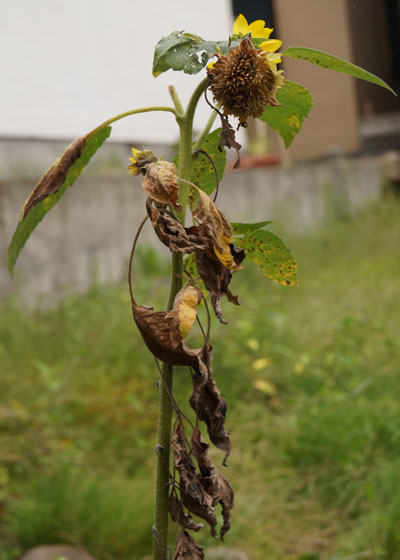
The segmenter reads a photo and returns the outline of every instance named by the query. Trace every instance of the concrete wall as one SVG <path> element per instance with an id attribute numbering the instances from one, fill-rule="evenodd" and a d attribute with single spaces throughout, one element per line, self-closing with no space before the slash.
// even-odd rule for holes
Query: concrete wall
<path id="1" fill-rule="evenodd" d="M 6 252 L 22 206 L 37 180 L 28 174 L 0 179 L 0 297 L 15 292 L 32 303 L 52 301 L 69 292 L 86 291 L 95 276 L 99 282 L 115 282 L 126 276 L 131 243 L 139 222 L 144 215 L 145 194 L 138 179 L 125 172 L 129 147 L 114 145 L 112 155 L 115 166 L 110 167 L 106 149 L 95 165 L 96 159 L 37 228 L 21 253 L 15 272 L 16 286 L 11 283 L 5 267 Z M 222 181 L 218 205 L 231 221 L 247 221 L 272 220 L 292 229 L 300 230 L 330 219 L 333 214 L 344 215 L 378 196 L 386 164 L 385 158 L 336 159 L 297 165 L 291 168 L 280 167 L 228 172 Z M 160 247 L 148 224 L 142 238 Z M 58 147 L 47 145 L 47 152 L 55 151 L 49 161 L 56 158 Z"/>

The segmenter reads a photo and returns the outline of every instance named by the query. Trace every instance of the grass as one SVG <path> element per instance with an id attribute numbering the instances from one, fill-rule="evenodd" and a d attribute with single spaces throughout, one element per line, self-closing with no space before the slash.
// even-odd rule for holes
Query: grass
<path id="1" fill-rule="evenodd" d="M 337 560 L 365 558 L 392 560 L 400 558 L 400 387 L 399 260 L 400 205 L 382 202 L 359 215 L 301 237 L 284 236 L 299 262 L 301 287 L 292 290 L 270 283 L 251 263 L 235 276 L 231 289 L 240 296 L 240 309 L 223 302 L 229 327 L 213 323 L 215 378 L 229 405 L 228 422 L 234 448 L 227 474 L 236 491 L 233 525 L 225 544 L 243 549 L 251 560 Z M 157 397 L 157 372 L 133 325 L 126 286 L 106 288 L 94 286 L 86 297 L 71 297 L 54 310 L 23 310 L 15 300 L 2 303 L 0 318 L 0 353 L 2 384 L 0 411 L 0 560 L 14 560 L 24 550 L 39 543 L 70 542 L 83 544 L 98 560 L 139 560 L 151 552 L 152 494 Z M 135 270 L 137 301 L 163 306 L 168 286 L 162 275 L 163 264 L 155 254 L 142 252 Z M 174 378 L 178 400 L 186 403 L 191 388 L 188 373 L 180 369 Z M 205 532 L 199 539 L 206 547 L 216 545 Z M 214 452 L 214 461 L 220 465 L 221 453 Z"/>

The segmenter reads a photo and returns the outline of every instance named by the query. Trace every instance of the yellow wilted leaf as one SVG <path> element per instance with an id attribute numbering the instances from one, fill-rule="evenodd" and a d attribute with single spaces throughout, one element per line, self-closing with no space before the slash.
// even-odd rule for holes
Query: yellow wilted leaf
<path id="1" fill-rule="evenodd" d="M 196 319 L 198 305 L 200 302 L 202 297 L 200 289 L 188 284 L 182 288 L 175 298 L 173 308 L 169 314 L 172 320 L 172 328 L 175 335 L 179 333 L 180 338 L 183 339 L 187 337 Z"/>
<path id="2" fill-rule="evenodd" d="M 237 265 L 231 251 L 232 235 L 232 229 L 231 225 L 224 215 L 220 212 L 215 204 L 206 193 L 198 189 L 200 199 L 193 211 L 193 216 L 199 225 L 204 226 L 213 243 L 215 254 L 224 267 L 232 271 L 239 270 L 241 267 Z"/>
<path id="3" fill-rule="evenodd" d="M 277 394 L 277 390 L 275 386 L 270 382 L 264 379 L 259 378 L 253 381 L 253 387 L 271 397 L 275 396 Z"/>
<path id="4" fill-rule="evenodd" d="M 269 366 L 271 362 L 269 358 L 263 357 L 265 358 L 260 358 L 253 361 L 252 365 L 252 369 L 256 371 L 258 371 L 265 368 Z"/>

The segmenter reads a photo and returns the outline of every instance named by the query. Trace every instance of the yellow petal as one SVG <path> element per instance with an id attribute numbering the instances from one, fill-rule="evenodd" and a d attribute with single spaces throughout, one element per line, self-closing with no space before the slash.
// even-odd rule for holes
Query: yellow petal
<path id="1" fill-rule="evenodd" d="M 272 39 L 265 41 L 258 47 L 261 49 L 266 51 L 267 52 L 275 52 L 282 45 L 282 41 L 275 39 Z"/>
<path id="2" fill-rule="evenodd" d="M 273 63 L 277 64 L 281 62 L 281 55 L 278 53 L 270 53 L 272 54 L 268 54 L 268 60 Z"/>
<path id="3" fill-rule="evenodd" d="M 248 25 L 248 32 L 252 32 L 251 33 L 254 37 L 256 32 L 257 33 L 263 30 L 265 25 L 265 21 L 261 20 L 257 20 Z"/>
<path id="4" fill-rule="evenodd" d="M 253 33 L 252 34 L 253 37 L 258 38 L 262 38 L 269 39 L 269 37 L 271 34 L 273 30 L 273 28 L 264 28 L 260 30 Z"/>
<path id="5" fill-rule="evenodd" d="M 136 149 L 133 147 L 132 148 L 132 154 L 135 159 L 136 160 L 138 156 L 138 155 L 140 152 L 140 150 Z M 131 161 L 134 161 L 132 160 L 134 159 L 130 158 Z"/>
<path id="6" fill-rule="evenodd" d="M 233 35 L 246 35 L 249 27 L 246 18 L 241 14 L 240 14 L 235 21 L 233 27 Z"/>

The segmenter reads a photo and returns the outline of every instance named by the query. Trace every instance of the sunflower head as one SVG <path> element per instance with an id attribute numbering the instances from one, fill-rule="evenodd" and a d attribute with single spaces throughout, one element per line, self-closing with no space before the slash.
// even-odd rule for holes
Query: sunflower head
<path id="1" fill-rule="evenodd" d="M 215 101 L 219 103 L 225 115 L 232 115 L 238 117 L 240 125 L 245 126 L 248 116 L 257 117 L 261 116 L 267 105 L 277 105 L 275 94 L 278 88 L 283 85 L 282 71 L 276 71 L 276 63 L 269 60 L 269 55 L 262 49 L 258 49 L 253 46 L 250 36 L 246 36 L 240 43 L 237 48 L 224 55 L 216 55 L 218 60 L 207 68 L 207 72 L 211 91 Z"/>
<path id="2" fill-rule="evenodd" d="M 157 162 L 157 159 L 153 152 L 149 150 L 145 150 L 141 151 L 136 149 L 132 146 L 132 157 L 128 159 L 130 159 L 131 164 L 128 168 L 130 173 L 135 175 L 146 174 L 147 166 L 151 163 Z"/>

